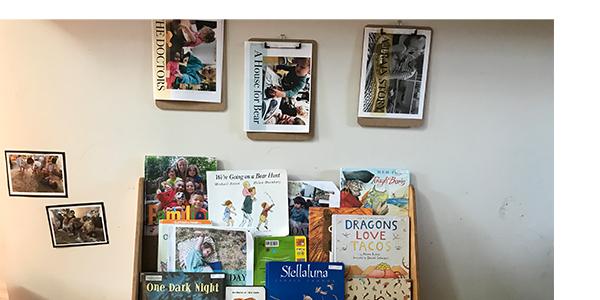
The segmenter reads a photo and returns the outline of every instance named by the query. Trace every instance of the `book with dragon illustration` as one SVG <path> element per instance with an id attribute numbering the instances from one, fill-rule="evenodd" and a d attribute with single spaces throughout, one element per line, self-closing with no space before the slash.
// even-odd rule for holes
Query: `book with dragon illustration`
<path id="1" fill-rule="evenodd" d="M 309 244 L 308 261 L 313 262 L 329 262 L 331 253 L 331 240 L 332 236 L 331 231 L 332 219 L 332 215 L 337 214 L 343 214 L 372 215 L 372 210 L 369 208 L 338 208 L 316 207 L 311 207 L 309 210 L 309 237 L 308 235 Z"/>
<path id="2" fill-rule="evenodd" d="M 287 172 L 282 169 L 267 169 L 265 170 L 241 170 L 211 171 L 207 172 L 207 187 L 210 198 L 208 204 L 209 218 L 215 225 L 233 228 L 244 228 L 252 231 L 255 236 L 287 236 L 289 232 L 289 221 L 287 197 Z"/>
<path id="3" fill-rule="evenodd" d="M 332 260 L 346 265 L 347 277 L 384 278 L 397 278 L 409 276 L 409 216 L 377 216 L 343 215 L 332 215 Z"/>
<path id="4" fill-rule="evenodd" d="M 277 300 L 344 300 L 344 265 L 341 263 L 321 263 L 299 262 L 268 262 L 266 270 L 266 287 L 268 299 Z"/>
<path id="5" fill-rule="evenodd" d="M 254 285 L 265 285 L 265 279 L 266 263 L 272 261 L 288 261 L 303 262 L 307 261 L 307 242 L 305 236 L 289 236 L 285 237 L 256 237 L 255 241 L 254 268 Z"/>
<path id="6" fill-rule="evenodd" d="M 345 295 L 345 299 L 375 299 L 398 300 L 410 300 L 412 295 L 411 288 L 412 284 L 410 279 L 404 278 L 350 278 L 346 280 Z"/>
<path id="7" fill-rule="evenodd" d="M 141 300 L 220 300 L 224 298 L 225 292 L 225 274 L 221 273 L 195 273 L 173 272 L 157 272 L 152 273 L 142 273 L 140 278 L 141 282 Z"/>
<path id="8" fill-rule="evenodd" d="M 225 273 L 226 285 L 251 285 L 253 281 L 254 248 L 252 234 L 247 230 L 218 227 L 202 224 L 170 222 L 160 222 L 159 227 L 158 258 L 158 270 L 164 272 L 198 272 L 203 273 L 220 272 Z"/>
<path id="9" fill-rule="evenodd" d="M 227 286 L 225 293 L 225 300 L 266 300 L 266 291 L 264 286 Z"/>
<path id="10" fill-rule="evenodd" d="M 309 207 L 340 207 L 340 199 L 339 190 L 333 182 L 327 181 L 288 181 L 288 191 L 290 235 L 299 235 L 308 236 L 309 216 Z"/>
<path id="11" fill-rule="evenodd" d="M 386 168 L 369 168 L 365 169 L 353 168 L 345 168 L 340 170 L 341 203 L 340 207 L 364 207 L 373 209 L 373 214 L 378 215 L 392 215 L 399 216 L 408 215 L 408 191 L 410 183 L 410 173 L 406 170 Z"/>

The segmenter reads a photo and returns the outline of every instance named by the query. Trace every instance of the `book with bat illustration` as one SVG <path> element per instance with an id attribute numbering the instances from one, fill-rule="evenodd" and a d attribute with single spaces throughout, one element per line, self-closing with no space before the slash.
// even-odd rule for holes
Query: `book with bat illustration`
<path id="1" fill-rule="evenodd" d="M 278 300 L 304 300 L 308 299 L 331 300 L 340 300 L 344 299 L 344 265 L 341 263 L 322 263 L 300 262 L 268 262 L 266 272 L 266 288 L 269 299 Z"/>

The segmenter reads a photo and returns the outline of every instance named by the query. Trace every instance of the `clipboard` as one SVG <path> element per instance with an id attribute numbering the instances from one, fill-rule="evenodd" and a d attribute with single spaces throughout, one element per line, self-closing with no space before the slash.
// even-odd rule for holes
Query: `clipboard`
<path id="1" fill-rule="evenodd" d="M 247 41 L 254 42 L 264 42 L 266 47 L 264 48 L 269 48 L 271 43 L 287 43 L 291 44 L 290 48 L 294 49 L 294 48 L 298 49 L 296 44 L 300 45 L 303 43 L 308 43 L 312 44 L 311 65 L 310 107 L 309 133 L 271 132 L 245 132 L 248 138 L 255 141 L 304 141 L 312 139 L 314 137 L 315 113 L 315 104 L 316 86 L 317 61 L 316 56 L 318 44 L 315 40 L 299 39 L 286 39 L 284 34 L 281 39 L 252 38 Z"/>
<path id="2" fill-rule="evenodd" d="M 425 88 L 425 95 L 423 99 L 423 117 L 420 119 L 397 119 L 389 118 L 363 117 L 357 116 L 357 121 L 360 126 L 367 127 L 385 127 L 408 128 L 413 128 L 422 126 L 424 124 L 426 107 L 427 107 L 427 96 L 429 87 L 428 83 Z M 398 25 L 377 25 L 369 24 L 364 27 L 364 29 L 369 28 L 380 28 L 382 32 L 386 29 L 414 29 L 416 34 L 418 30 L 425 30 L 430 32 L 429 50 L 430 49 L 433 35 L 433 30 L 431 27 Z M 428 80 L 429 69 L 424 78 L 426 83 Z M 427 56 L 427 60 L 428 70 L 431 64 Z M 363 32 L 363 39 L 364 37 L 364 30 Z M 362 62 L 361 67 L 362 69 Z M 357 110 L 358 112 L 358 105 Z"/>

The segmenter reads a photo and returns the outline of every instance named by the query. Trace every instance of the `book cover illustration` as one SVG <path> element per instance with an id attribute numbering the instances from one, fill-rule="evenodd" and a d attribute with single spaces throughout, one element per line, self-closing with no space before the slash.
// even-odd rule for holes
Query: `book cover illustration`
<path id="1" fill-rule="evenodd" d="M 225 300 L 266 300 L 266 291 L 264 286 L 227 286 L 225 294 Z"/>
<path id="2" fill-rule="evenodd" d="M 266 285 L 268 299 L 273 300 L 323 300 L 327 299 L 336 300 L 344 300 L 344 265 L 341 263 L 320 263 L 298 262 L 267 262 Z"/>
<path id="3" fill-rule="evenodd" d="M 309 243 L 308 261 L 313 262 L 329 262 L 331 253 L 331 243 L 332 235 L 331 231 L 332 219 L 332 215 L 337 214 L 347 214 L 372 215 L 372 210 L 368 208 L 335 208 L 313 207 L 309 209 L 309 233 L 308 237 Z"/>
<path id="4" fill-rule="evenodd" d="M 222 68 L 224 37 L 224 20 L 154 20 L 152 24 L 153 68 L 153 90 L 154 98 L 158 100 L 187 101 L 193 101 L 217 103 L 221 103 L 221 91 L 223 72 Z"/>
<path id="5" fill-rule="evenodd" d="M 346 280 L 345 299 L 375 299 L 398 300 L 410 300 L 412 295 L 411 290 L 411 283 L 410 279 L 404 278 L 350 278 Z"/>
<path id="6" fill-rule="evenodd" d="M 213 157 L 153 156 L 145 156 L 145 166 L 144 190 L 145 200 L 144 227 L 144 236 L 157 236 L 159 220 L 166 219 L 188 220 L 195 219 L 208 219 L 207 213 L 208 203 L 206 184 L 206 171 L 213 171 L 217 169 L 217 160 Z"/>
<path id="7" fill-rule="evenodd" d="M 396 216 L 408 215 L 408 190 L 410 183 L 410 173 L 406 170 L 378 168 L 361 169 L 349 168 L 340 169 L 341 207 L 364 207 L 373 209 L 373 214 L 378 215 L 398 215 Z"/>
<path id="8" fill-rule="evenodd" d="M 265 279 L 266 263 L 272 261 L 282 261 L 307 262 L 307 241 L 305 236 L 288 236 L 286 237 L 258 237 L 255 239 L 254 272 L 254 285 L 265 285 Z"/>
<path id="9" fill-rule="evenodd" d="M 245 51 L 246 55 L 245 62 L 245 132 L 289 132 L 306 133 L 310 132 L 311 107 L 312 95 L 311 97 L 312 43 L 284 42 L 256 42 L 245 42 Z"/>
<path id="10" fill-rule="evenodd" d="M 348 278 L 349 277 L 390 278 L 408 277 L 409 272 L 409 216 L 371 216 L 349 215 L 332 215 L 332 247 L 333 261 L 345 263 Z"/>
<path id="11" fill-rule="evenodd" d="M 432 30 L 420 28 L 396 28 L 366 27 L 364 31 L 358 116 L 374 118 L 409 119 L 423 119 L 423 114 Z"/>
<path id="12" fill-rule="evenodd" d="M 225 274 L 221 273 L 195 273 L 173 272 L 155 272 L 151 273 L 142 273 L 140 277 L 141 283 L 141 300 L 220 300 L 224 298 L 225 292 Z"/>
<path id="13" fill-rule="evenodd" d="M 308 236 L 309 216 L 309 207 L 340 207 L 340 195 L 339 190 L 333 182 L 325 181 L 288 181 L 288 188 L 289 213 L 290 223 L 290 235 L 299 235 Z"/>
<path id="14" fill-rule="evenodd" d="M 223 228 L 200 224 L 165 223 L 161 222 L 159 226 L 158 265 L 158 271 L 173 272 L 179 271 L 186 272 L 199 272 L 203 273 L 218 272 L 226 273 L 226 285 L 251 285 L 253 281 L 253 261 L 254 248 L 252 234 L 246 230 L 239 230 L 228 228 Z"/>
<path id="15" fill-rule="evenodd" d="M 209 219 L 216 225 L 236 228 L 245 228 L 253 231 L 256 236 L 287 236 L 289 232 L 289 219 L 287 205 L 287 171 L 280 169 L 269 169 L 265 170 L 239 170 L 207 172 L 207 184 L 210 197 L 209 206 Z"/>

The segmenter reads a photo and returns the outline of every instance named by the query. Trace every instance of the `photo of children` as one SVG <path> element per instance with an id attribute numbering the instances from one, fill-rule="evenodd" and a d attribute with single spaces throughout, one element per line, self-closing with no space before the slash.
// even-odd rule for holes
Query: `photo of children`
<path id="1" fill-rule="evenodd" d="M 11 196 L 27 196 L 50 197 L 67 197 L 67 187 L 65 161 L 65 154 L 61 152 L 18 151 L 5 151 L 9 194 Z"/>
<path id="2" fill-rule="evenodd" d="M 154 20 L 154 52 L 155 62 L 163 62 L 154 64 L 155 78 L 155 98 L 163 100 L 179 100 L 213 102 L 220 102 L 220 90 L 223 35 L 223 21 L 207 20 Z"/>
<path id="3" fill-rule="evenodd" d="M 287 132 L 309 132 L 312 97 L 311 93 L 313 83 L 311 79 L 313 70 L 312 43 L 290 43 L 280 43 L 286 45 L 278 45 L 278 43 L 258 42 L 246 42 L 246 84 L 247 88 L 246 95 L 246 131 Z"/>
<path id="4" fill-rule="evenodd" d="M 308 236 L 309 210 L 310 207 L 339 207 L 339 191 L 333 182 L 290 181 L 288 184 L 289 222 L 289 227 L 290 235 L 299 235 Z"/>
<path id="5" fill-rule="evenodd" d="M 48 216 L 53 245 L 55 247 L 82 246 L 86 245 L 107 244 L 108 240 L 103 203 L 91 203 L 87 204 L 77 204 L 46 206 Z"/>
<path id="6" fill-rule="evenodd" d="M 145 197 L 146 219 L 144 231 L 146 235 L 157 235 L 158 220 L 166 218 L 166 211 L 184 211 L 188 206 L 191 211 L 190 215 L 192 219 L 208 219 L 208 200 L 206 186 L 206 171 L 214 171 L 217 167 L 217 161 L 211 157 L 190 157 L 168 156 L 145 156 Z"/>

